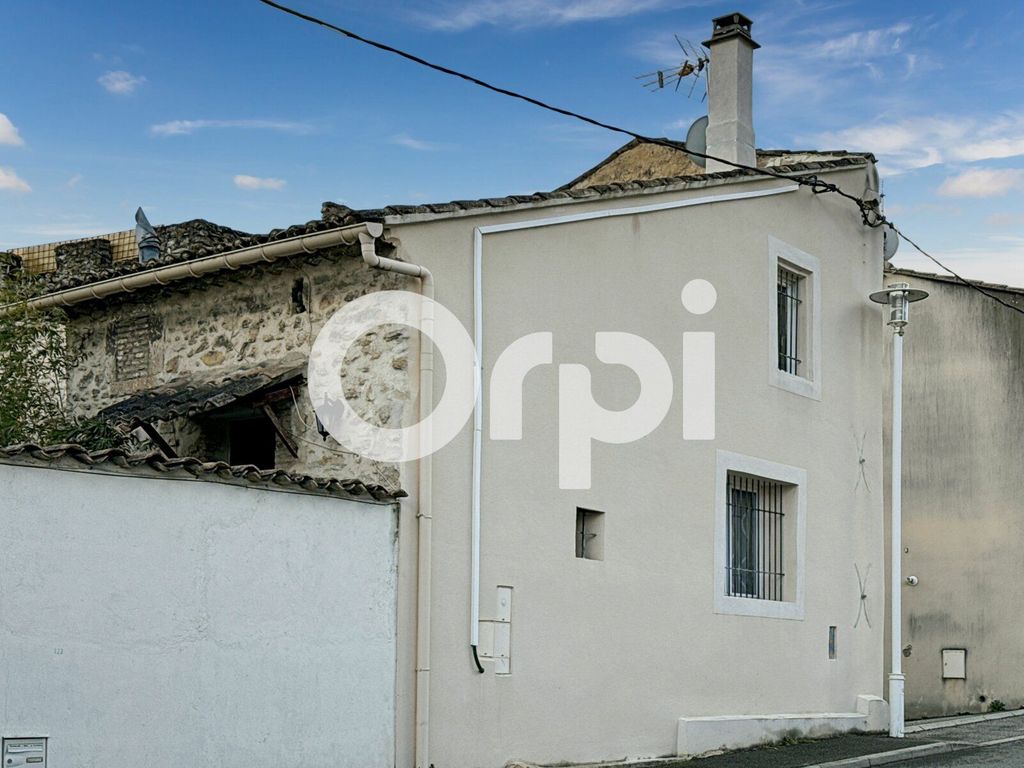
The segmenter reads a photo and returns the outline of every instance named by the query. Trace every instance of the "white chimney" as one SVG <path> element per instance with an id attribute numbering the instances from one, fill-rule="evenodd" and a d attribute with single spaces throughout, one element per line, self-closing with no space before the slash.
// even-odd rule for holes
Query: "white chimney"
<path id="1" fill-rule="evenodd" d="M 760 47 L 751 37 L 752 21 L 741 13 L 732 13 L 713 19 L 713 36 L 703 44 L 711 50 L 708 94 L 709 116 L 707 131 L 707 154 L 737 163 L 756 166 L 752 112 L 752 83 L 753 51 Z M 733 167 L 708 158 L 706 166 L 707 172 L 731 171 Z"/>

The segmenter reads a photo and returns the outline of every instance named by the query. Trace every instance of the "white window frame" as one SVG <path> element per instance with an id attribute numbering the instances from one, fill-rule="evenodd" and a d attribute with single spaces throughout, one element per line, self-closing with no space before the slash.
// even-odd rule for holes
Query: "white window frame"
<path id="1" fill-rule="evenodd" d="M 714 613 L 719 614 L 736 615 L 793 620 L 804 620 L 807 474 L 804 469 L 718 449 L 716 456 L 714 526 Z M 791 540 L 795 545 L 795 572 L 786 576 L 795 580 L 792 601 L 783 601 L 727 595 L 727 558 L 728 476 L 730 472 L 746 474 L 793 486 L 795 501 L 787 515 L 786 524 L 796 526 Z"/>
<path id="2" fill-rule="evenodd" d="M 821 272 L 819 259 L 769 235 L 768 242 L 768 307 L 769 313 L 768 334 L 768 379 L 770 385 L 815 400 L 821 400 L 822 379 L 821 370 L 822 347 L 821 330 Z M 803 373 L 795 375 L 779 369 L 778 330 L 778 274 L 780 266 L 801 276 L 801 299 L 804 310 L 804 348 L 796 350 L 801 357 Z"/>

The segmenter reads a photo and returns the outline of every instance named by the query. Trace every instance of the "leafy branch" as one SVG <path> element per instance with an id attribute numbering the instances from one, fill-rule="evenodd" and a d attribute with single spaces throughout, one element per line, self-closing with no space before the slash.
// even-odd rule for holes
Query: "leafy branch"
<path id="1" fill-rule="evenodd" d="M 77 443 L 91 450 L 123 446 L 127 437 L 101 420 L 80 418 L 73 415 L 69 406 L 68 384 L 70 371 L 78 361 L 67 316 L 61 309 L 33 309 L 26 303 L 38 290 L 37 280 L 23 271 L 18 258 L 12 254 L 0 253 L 0 446 L 28 442 L 40 444 Z"/>

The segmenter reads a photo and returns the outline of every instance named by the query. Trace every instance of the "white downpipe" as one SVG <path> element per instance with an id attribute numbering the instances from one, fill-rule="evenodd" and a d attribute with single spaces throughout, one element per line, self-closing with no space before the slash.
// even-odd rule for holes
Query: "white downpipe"
<path id="1" fill-rule="evenodd" d="M 902 533 L 901 529 L 902 503 L 901 492 L 902 456 L 902 391 L 903 369 L 903 329 L 898 329 L 893 336 L 893 372 L 891 488 L 891 669 L 889 677 L 890 717 L 889 736 L 897 738 L 904 738 L 904 693 L 905 677 L 902 672 L 902 608 L 901 604 L 902 588 Z"/>
<path id="2" fill-rule="evenodd" d="M 415 693 L 415 768 L 430 768 L 429 749 L 430 662 L 432 522 L 432 435 L 428 419 L 433 407 L 433 314 L 434 285 L 432 273 L 425 267 L 376 255 L 375 242 L 382 230 L 377 226 L 376 234 L 370 232 L 359 234 L 363 259 L 371 267 L 414 277 L 420 280 L 421 294 L 426 300 L 420 326 L 419 439 L 422 457 L 417 464 L 417 561 Z"/>
<path id="3" fill-rule="evenodd" d="M 570 223 L 670 210 L 718 202 L 765 197 L 797 191 L 800 185 L 789 184 L 767 189 L 690 198 L 627 208 L 608 209 L 480 227 L 474 228 L 474 339 L 477 365 L 474 377 L 477 397 L 474 409 L 474 423 L 472 469 L 471 576 L 470 645 L 476 650 L 479 637 L 480 592 L 481 504 L 482 426 L 484 402 L 483 371 L 483 322 L 484 308 L 482 287 L 483 277 L 483 235 L 560 225 Z"/>
<path id="4" fill-rule="evenodd" d="M 479 640 L 479 617 L 481 495 L 482 425 L 483 398 L 482 375 L 483 308 L 482 285 L 482 267 L 483 233 L 480 227 L 474 229 L 474 334 L 476 361 L 474 372 L 474 388 L 475 394 L 472 469 L 471 546 L 471 626 L 470 643 L 475 655 Z M 474 656 L 475 661 L 479 665 L 478 657 Z"/>

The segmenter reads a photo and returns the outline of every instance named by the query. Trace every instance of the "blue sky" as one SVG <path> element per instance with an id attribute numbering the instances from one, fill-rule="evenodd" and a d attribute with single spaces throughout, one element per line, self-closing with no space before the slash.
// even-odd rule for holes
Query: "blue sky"
<path id="1" fill-rule="evenodd" d="M 625 140 L 450 79 L 278 13 L 253 0 L 158 3 L 99 0 L 0 2 L 0 187 L 0 247 L 130 229 L 135 207 L 142 204 L 155 224 L 200 217 L 255 233 L 315 218 L 324 199 L 359 207 L 524 193 L 556 187 L 598 161 Z M 755 124 L 758 146 L 772 148 L 866 149 L 880 156 L 889 215 L 912 236 L 968 276 L 1024 286 L 1024 81 L 1021 77 L 1024 9 L 1019 2 L 746 2 L 736 5 L 755 21 Z M 672 33 L 696 41 L 707 38 L 712 16 L 734 10 L 733 3 L 652 0 L 434 0 L 430 2 L 293 0 L 302 9 L 504 86 L 646 133 L 680 138 L 705 105 L 681 92 L 646 93 L 633 77 L 681 58 Z M 895 262 L 935 271 L 903 245 Z"/>

